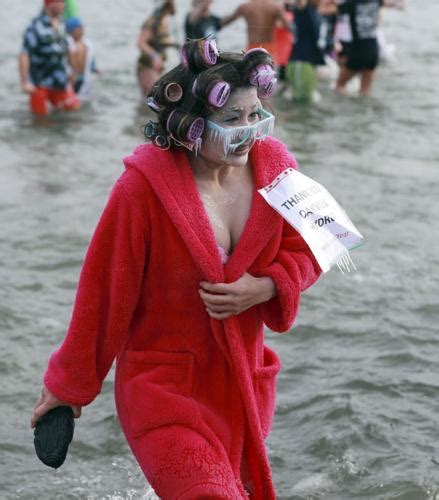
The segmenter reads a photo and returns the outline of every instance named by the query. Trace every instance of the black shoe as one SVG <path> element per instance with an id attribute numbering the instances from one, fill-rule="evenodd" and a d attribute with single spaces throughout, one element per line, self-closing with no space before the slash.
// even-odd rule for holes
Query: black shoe
<path id="1" fill-rule="evenodd" d="M 38 420 L 34 433 L 34 444 L 37 456 L 46 465 L 55 468 L 59 467 L 64 463 L 70 442 L 72 441 L 74 429 L 74 420 L 72 408 L 68 406 L 61 406 L 55 408 L 44 415 Z"/>

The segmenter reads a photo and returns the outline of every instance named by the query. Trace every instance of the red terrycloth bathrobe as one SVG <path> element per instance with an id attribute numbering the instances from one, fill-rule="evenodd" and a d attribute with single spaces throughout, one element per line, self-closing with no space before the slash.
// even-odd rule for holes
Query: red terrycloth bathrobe
<path id="1" fill-rule="evenodd" d="M 275 494 L 264 443 L 272 422 L 275 400 L 275 378 L 280 368 L 279 357 L 263 344 L 263 324 L 275 331 L 288 331 L 296 317 L 301 292 L 317 279 L 320 269 L 304 241 L 264 200 L 255 190 L 268 184 L 283 170 L 297 163 L 280 142 L 270 138 L 254 146 L 250 153 L 255 189 L 250 215 L 242 235 L 227 263 L 223 266 L 211 226 L 199 195 L 186 154 L 181 151 L 162 151 L 151 145 L 141 145 L 125 160 L 126 170 L 115 185 L 89 247 L 81 275 L 71 323 L 64 342 L 51 357 L 45 376 L 45 384 L 56 397 L 72 405 L 86 405 L 96 397 L 115 357 L 117 361 L 115 392 L 119 418 L 128 441 L 148 480 L 162 499 L 226 498 L 231 499 L 247 498 L 244 486 L 252 491 L 251 498 L 262 500 L 275 499 Z M 277 297 L 222 322 L 209 317 L 198 292 L 200 281 L 234 282 L 246 272 L 258 276 L 269 276 L 275 281 Z"/>

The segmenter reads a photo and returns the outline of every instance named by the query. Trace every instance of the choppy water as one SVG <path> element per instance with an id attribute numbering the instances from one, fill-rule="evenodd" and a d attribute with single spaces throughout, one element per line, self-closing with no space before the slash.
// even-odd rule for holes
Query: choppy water
<path id="1" fill-rule="evenodd" d="M 280 377 L 276 420 L 268 446 L 280 499 L 371 499 L 434 500 L 439 498 L 439 434 L 438 324 L 439 320 L 438 251 L 439 172 L 437 63 L 439 5 L 434 1 L 409 0 L 406 13 L 387 12 L 384 25 L 388 40 L 396 45 L 396 62 L 380 69 L 372 97 L 361 100 L 336 98 L 326 83 L 321 83 L 322 102 L 312 107 L 300 107 L 278 98 L 274 105 L 278 115 L 277 134 L 295 151 L 304 172 L 322 182 L 340 201 L 368 240 L 365 246 L 353 254 L 359 271 L 346 277 L 332 270 L 303 298 L 300 316 L 293 333 L 280 337 L 269 334 L 269 342 L 282 356 L 284 367 Z M 112 398 L 112 376 L 105 383 L 102 396 L 82 414 L 66 464 L 58 472 L 45 468 L 34 456 L 29 420 L 49 351 L 62 339 L 69 318 L 81 261 L 88 241 L 112 183 L 122 171 L 120 159 L 142 140 L 138 128 L 144 121 L 134 75 L 137 28 L 150 9 L 150 1 L 113 2 L 102 0 L 80 3 L 89 34 L 95 42 L 104 76 L 96 83 L 96 102 L 74 115 L 54 116 L 36 123 L 26 111 L 26 101 L 17 88 L 16 59 L 21 33 L 39 2 L 0 0 L 2 14 L 0 145 L 0 415 L 0 497 L 7 499 L 146 499 L 148 488 L 119 430 Z M 245 42 L 242 23 L 225 30 L 220 38 L 222 48 L 240 49 Z M 217 2 L 217 12 L 228 12 L 237 1 Z M 180 20 L 190 0 L 177 1 Z"/>

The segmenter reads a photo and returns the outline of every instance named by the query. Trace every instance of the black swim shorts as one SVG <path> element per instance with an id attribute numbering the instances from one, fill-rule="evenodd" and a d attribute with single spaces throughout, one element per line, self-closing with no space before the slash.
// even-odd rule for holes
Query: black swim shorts
<path id="1" fill-rule="evenodd" d="M 368 39 L 348 43 L 344 42 L 342 44 L 342 51 L 339 55 L 339 57 L 347 68 L 352 71 L 373 70 L 377 67 L 379 58 L 378 44 L 376 39 Z"/>

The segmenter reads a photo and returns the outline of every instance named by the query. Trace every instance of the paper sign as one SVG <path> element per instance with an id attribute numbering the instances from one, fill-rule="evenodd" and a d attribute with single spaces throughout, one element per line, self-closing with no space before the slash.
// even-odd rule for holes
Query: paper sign
<path id="1" fill-rule="evenodd" d="M 312 179 L 292 168 L 289 168 L 283 172 L 270 184 L 258 191 L 270 205 L 290 224 L 301 234 L 313 253 L 323 272 L 327 272 L 335 263 L 340 269 L 349 271 L 351 266 L 355 267 L 349 256 L 349 250 L 361 245 L 364 238 L 351 221 L 343 209 L 326 189 L 326 188 Z"/>

